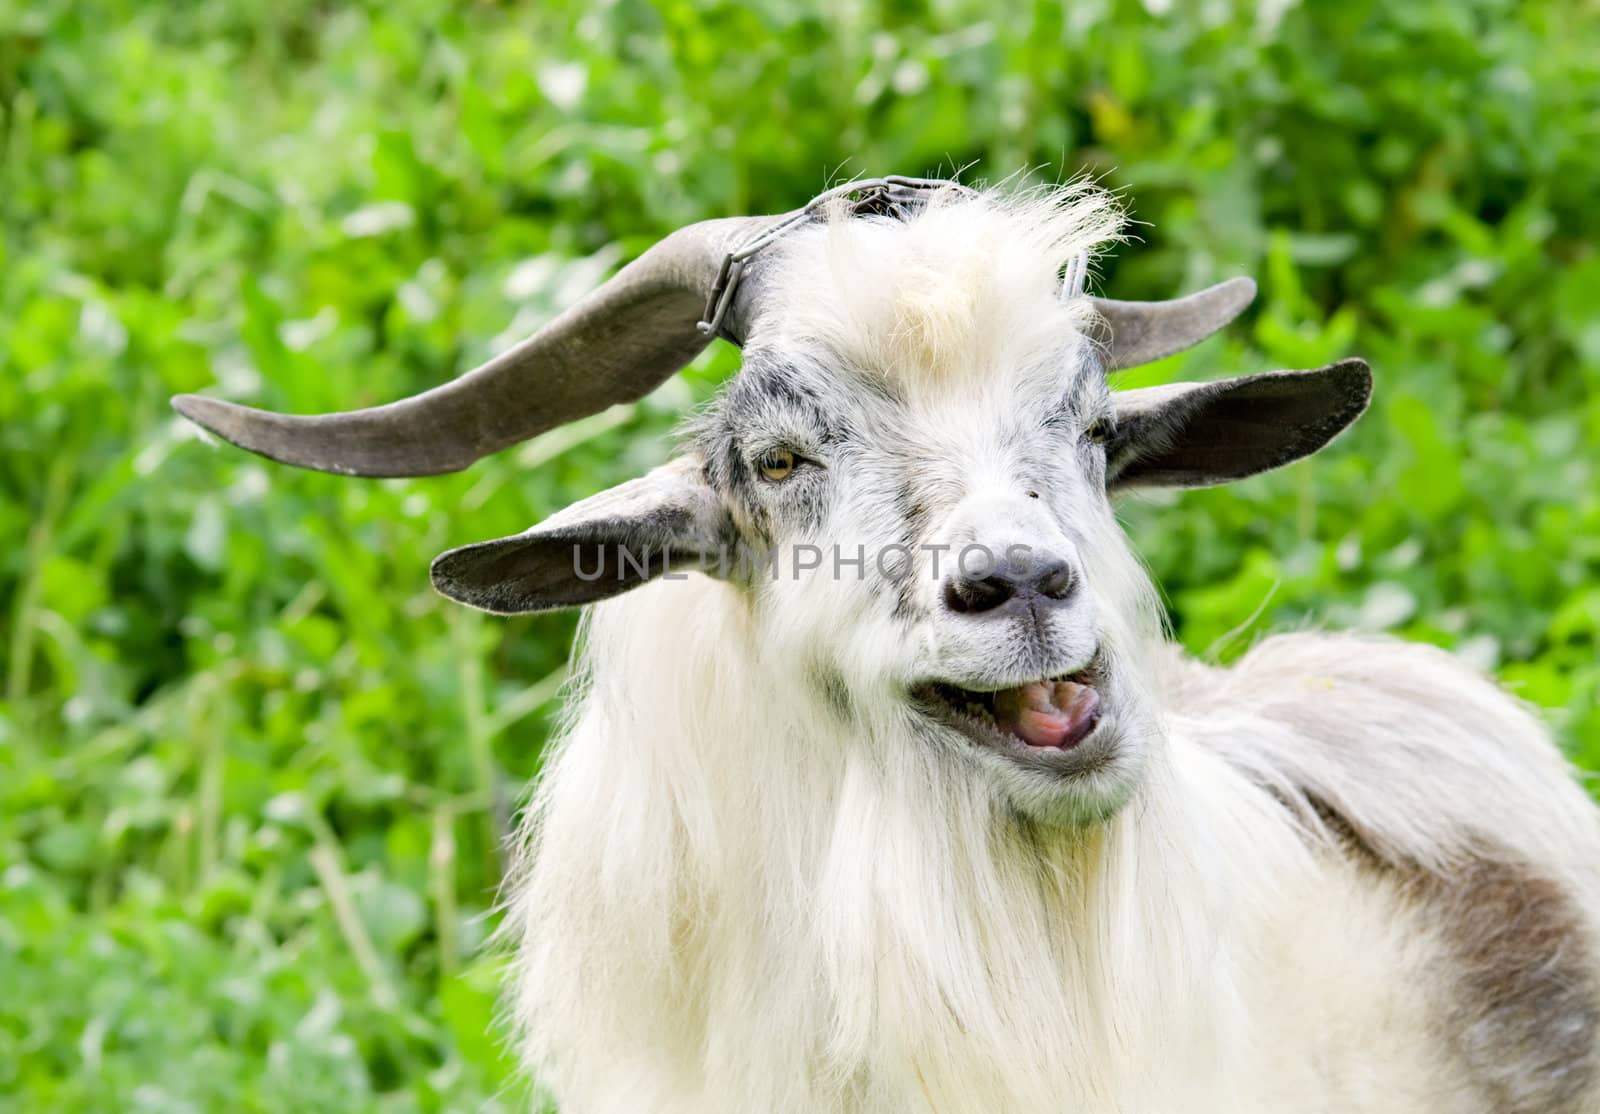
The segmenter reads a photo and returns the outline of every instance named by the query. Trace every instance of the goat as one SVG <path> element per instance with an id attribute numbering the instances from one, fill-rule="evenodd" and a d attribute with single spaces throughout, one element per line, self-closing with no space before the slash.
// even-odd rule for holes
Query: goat
<path id="1" fill-rule="evenodd" d="M 1326 445 L 1366 408 L 1371 377 L 1364 362 L 1114 392 L 1107 374 L 1190 347 L 1230 322 L 1255 293 L 1241 278 L 1173 302 L 1121 303 L 1081 292 L 1085 259 L 1118 235 L 1121 216 L 1105 194 L 1087 186 L 980 191 L 952 183 L 893 178 L 848 185 L 786 216 L 716 220 L 678 230 L 522 344 L 452 383 L 388 407 L 299 418 L 183 395 L 176 409 L 227 440 L 282 462 L 354 475 L 424 475 L 459 469 L 490 452 L 654 387 L 720 335 L 743 345 L 742 369 L 690 428 L 685 451 L 666 466 L 566 509 L 523 534 L 446 552 L 431 571 L 445 596 L 500 614 L 586 604 L 566 721 L 534 794 L 509 891 L 513 1010 L 526 1063 L 568 1111 L 598 1114 L 721 1112 L 1388 1112 L 1552 1114 L 1600 1109 L 1600 822 L 1531 712 L 1444 651 L 1380 638 L 1299 633 L 1266 639 L 1228 670 L 1189 660 L 1165 640 L 1152 587 L 1116 523 L 1111 498 L 1140 488 L 1214 485 L 1295 461 Z M 741 546 L 771 557 L 753 566 L 722 559 Z"/>

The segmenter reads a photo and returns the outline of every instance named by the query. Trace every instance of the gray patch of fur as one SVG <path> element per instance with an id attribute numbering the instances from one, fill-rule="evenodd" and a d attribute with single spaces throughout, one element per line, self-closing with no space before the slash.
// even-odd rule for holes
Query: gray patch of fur
<path id="1" fill-rule="evenodd" d="M 1527 864 L 1505 858 L 1480 857 L 1438 874 L 1409 861 L 1387 858 L 1326 803 L 1312 797 L 1310 804 L 1341 850 L 1370 870 L 1400 878 L 1402 891 L 1438 939 L 1438 953 L 1425 972 L 1438 1016 L 1438 1034 L 1455 1069 L 1457 1088 L 1486 1114 L 1565 1114 L 1589 1109 L 1585 1104 L 1600 1077 L 1600 986 L 1592 940 L 1581 910 L 1571 893 Z"/>
<path id="2" fill-rule="evenodd" d="M 1600 1074 L 1600 996 L 1590 940 L 1580 911 L 1564 888 L 1521 863 L 1482 860 L 1448 876 L 1419 879 L 1415 886 L 1427 918 L 1434 923 L 1445 947 L 1437 965 L 1445 1041 L 1484 1100 L 1484 1110 L 1502 1114 L 1555 1114 L 1582 1109 Z"/>

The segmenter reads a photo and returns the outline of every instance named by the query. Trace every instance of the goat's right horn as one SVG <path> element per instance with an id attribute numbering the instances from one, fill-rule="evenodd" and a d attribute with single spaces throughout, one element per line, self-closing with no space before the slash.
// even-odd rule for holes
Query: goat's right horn
<path id="1" fill-rule="evenodd" d="M 453 381 L 405 400 L 355 411 L 317 415 L 289 415 L 263 411 L 204 396 L 182 395 L 172 399 L 177 412 L 235 445 L 283 463 L 340 474 L 387 477 L 424 476 L 461 470 L 484 456 L 614 404 L 640 398 L 698 355 L 710 343 L 711 335 L 697 326 L 730 250 L 795 215 L 708 220 L 675 231 L 521 343 Z"/>
<path id="2" fill-rule="evenodd" d="M 1236 277 L 1179 299 L 1149 302 L 1122 301 L 1095 297 L 1090 300 L 1104 321 L 1104 346 L 1106 371 L 1148 364 L 1200 343 L 1235 319 L 1256 296 L 1256 283 L 1247 277 Z"/>

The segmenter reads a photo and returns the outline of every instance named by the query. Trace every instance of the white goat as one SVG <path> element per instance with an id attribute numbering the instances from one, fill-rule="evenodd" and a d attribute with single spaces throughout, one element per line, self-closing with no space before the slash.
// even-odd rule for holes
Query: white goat
<path id="1" fill-rule="evenodd" d="M 721 332 L 744 343 L 744 365 L 669 466 L 572 507 L 524 535 L 449 552 L 434 564 L 435 583 L 449 596 L 503 613 L 602 601 L 587 613 L 565 731 L 552 745 L 510 891 L 516 1010 L 528 1063 L 571 1114 L 751 1112 L 1426 1112 L 1524 1114 L 1600 1110 L 1600 822 L 1529 711 L 1443 652 L 1388 640 L 1303 634 L 1268 639 L 1226 671 L 1186 659 L 1163 639 L 1151 588 L 1115 521 L 1109 496 L 1142 485 L 1218 484 L 1313 453 L 1360 414 L 1371 384 L 1361 361 L 1197 385 L 1111 392 L 1105 372 L 1163 356 L 1227 324 L 1254 291 L 1241 279 L 1174 303 L 1129 304 L 1082 297 L 1060 269 L 1118 233 L 1108 198 L 1086 187 L 1015 194 L 892 179 L 858 185 L 786 217 L 712 222 L 678 232 L 529 341 L 479 371 L 413 400 L 350 414 L 295 419 L 187 396 L 178 409 L 237 444 L 295 464 L 361 474 L 424 474 L 462 467 L 485 453 L 653 386 Z M 772 567 L 717 567 L 738 546 L 774 554 Z"/>

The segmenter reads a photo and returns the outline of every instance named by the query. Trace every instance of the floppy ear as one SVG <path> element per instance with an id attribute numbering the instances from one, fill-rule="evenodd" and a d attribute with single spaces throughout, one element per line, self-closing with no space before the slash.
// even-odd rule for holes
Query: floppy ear
<path id="1" fill-rule="evenodd" d="M 1364 360 L 1347 359 L 1316 370 L 1273 372 L 1207 383 L 1188 383 L 1123 391 L 1114 394 L 1114 430 L 1107 444 L 1107 485 L 1112 491 L 1142 486 L 1203 487 L 1235 480 L 1293 462 L 1319 450 L 1356 419 L 1367 406 L 1371 393 L 1371 373 Z"/>
<path id="2" fill-rule="evenodd" d="M 450 550 L 436 558 L 431 565 L 431 581 L 441 594 L 472 607 L 499 614 L 516 614 L 585 605 L 623 592 L 676 568 L 713 563 L 723 548 L 731 526 L 723 504 L 703 478 L 701 461 L 685 456 L 563 510 L 525 533 Z"/>

